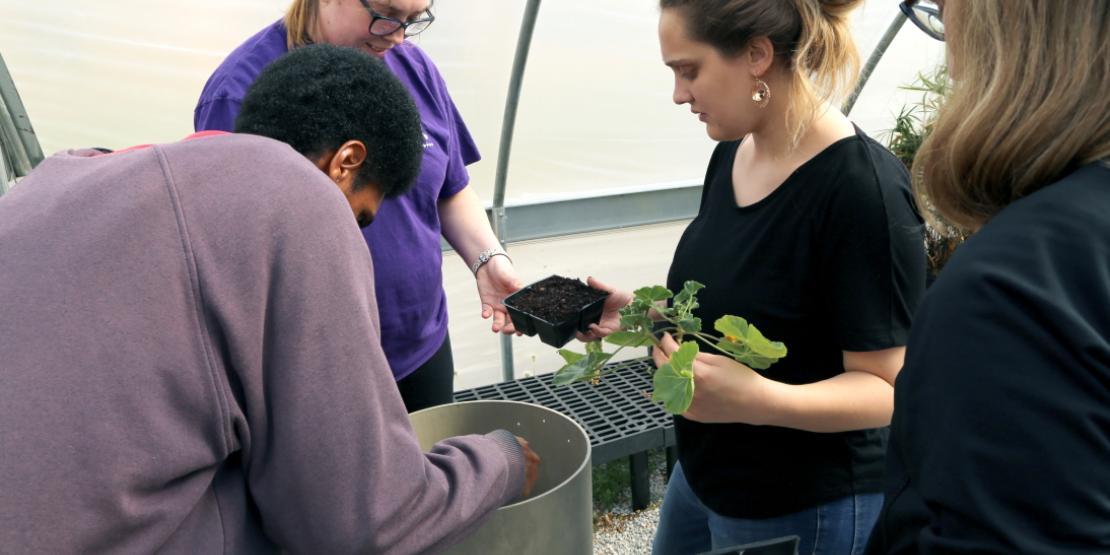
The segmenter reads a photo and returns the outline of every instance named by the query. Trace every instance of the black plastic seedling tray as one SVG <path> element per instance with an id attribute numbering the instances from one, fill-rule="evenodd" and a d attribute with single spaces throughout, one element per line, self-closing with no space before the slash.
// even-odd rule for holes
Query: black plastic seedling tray
<path id="1" fill-rule="evenodd" d="M 578 331 L 586 332 L 590 324 L 599 322 L 607 295 L 601 297 L 584 305 L 574 313 L 565 318 L 555 321 L 551 321 L 520 307 L 517 300 L 548 280 L 560 276 L 551 276 L 523 288 L 504 300 L 504 304 L 509 313 L 514 326 L 519 331 L 529 336 L 539 335 L 540 340 L 544 343 L 557 348 L 564 346 Z"/>

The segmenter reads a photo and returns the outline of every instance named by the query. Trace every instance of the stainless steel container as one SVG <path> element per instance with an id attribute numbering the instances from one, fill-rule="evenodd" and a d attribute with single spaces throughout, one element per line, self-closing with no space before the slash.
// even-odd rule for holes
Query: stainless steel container
<path id="1" fill-rule="evenodd" d="M 415 412 L 409 415 L 422 449 L 429 450 L 433 444 L 448 437 L 471 434 L 483 434 L 496 429 L 506 429 L 526 439 L 542 460 L 538 480 L 530 497 L 499 509 L 472 535 L 447 552 L 453 554 L 554 554 L 580 555 L 592 553 L 592 493 L 590 447 L 587 433 L 571 418 L 542 406 L 514 401 L 470 401 L 435 407 Z"/>

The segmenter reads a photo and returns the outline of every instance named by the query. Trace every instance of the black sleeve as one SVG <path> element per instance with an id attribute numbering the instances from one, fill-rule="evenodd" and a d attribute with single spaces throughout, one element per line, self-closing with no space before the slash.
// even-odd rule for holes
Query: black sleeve
<path id="1" fill-rule="evenodd" d="M 1110 553 L 1110 350 L 1103 316 L 1084 312 L 1083 305 L 1110 307 L 1107 284 L 1077 287 L 1060 278 L 1029 280 L 1020 275 L 1038 264 L 1018 255 L 1026 261 L 1016 265 L 998 265 L 989 260 L 979 261 L 975 272 L 942 275 L 916 323 L 904 373 L 900 375 L 896 392 L 895 430 L 891 449 L 907 472 L 910 488 L 891 498 L 889 510 L 895 521 L 920 523 L 894 533 L 915 535 L 901 541 L 918 545 L 919 553 Z M 1014 236 L 1011 251 L 1030 248 Z M 1090 264 L 1090 258 L 1076 258 L 1072 265 Z M 1074 274 L 1098 275 L 1079 268 Z"/>
<path id="2" fill-rule="evenodd" d="M 870 351 L 906 345 L 912 315 L 924 291 L 925 261 L 923 226 L 910 191 L 908 174 L 898 161 L 884 151 L 876 152 L 869 142 L 864 142 L 858 152 L 835 160 L 836 168 L 830 168 L 834 181 L 828 189 L 830 197 L 823 214 L 818 215 L 815 231 L 817 286 L 829 331 L 840 348 L 847 351 Z"/>

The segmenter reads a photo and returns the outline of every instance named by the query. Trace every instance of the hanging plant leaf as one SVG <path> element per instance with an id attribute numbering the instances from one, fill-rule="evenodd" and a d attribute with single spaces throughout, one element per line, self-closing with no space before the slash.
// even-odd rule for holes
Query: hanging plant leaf
<path id="1" fill-rule="evenodd" d="M 694 391 L 694 376 L 692 367 L 693 361 L 699 351 L 697 342 L 683 342 L 678 350 L 673 353 L 668 361 L 656 371 L 653 380 L 653 389 L 652 400 L 663 403 L 665 410 L 673 414 L 680 414 L 685 412 L 692 402 Z"/>
<path id="2" fill-rule="evenodd" d="M 672 297 L 672 292 L 664 287 L 656 285 L 654 286 L 641 288 L 634 291 L 634 299 L 646 301 L 652 304 L 656 302 L 667 300 Z"/>
<path id="3" fill-rule="evenodd" d="M 620 331 L 611 334 L 604 338 L 606 342 L 624 347 L 642 347 L 652 345 L 652 339 L 650 333 L 642 332 Z"/>
<path id="4" fill-rule="evenodd" d="M 736 359 L 754 369 L 765 369 L 769 367 L 787 354 L 787 349 L 783 343 L 769 340 L 754 326 L 750 324 L 742 317 L 727 315 L 717 320 L 714 325 L 715 329 L 723 335 L 717 343 L 717 347 L 731 355 Z"/>

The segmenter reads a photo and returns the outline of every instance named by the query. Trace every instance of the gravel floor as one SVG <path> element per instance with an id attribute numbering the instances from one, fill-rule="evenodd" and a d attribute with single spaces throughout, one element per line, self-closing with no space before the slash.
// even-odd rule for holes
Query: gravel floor
<path id="1" fill-rule="evenodd" d="M 657 503 L 642 511 L 632 514 L 602 515 L 602 520 L 609 516 L 609 521 L 604 523 L 594 534 L 594 555 L 635 555 L 651 553 L 651 543 L 659 520 L 659 505 Z"/>
<path id="2" fill-rule="evenodd" d="M 658 523 L 660 507 L 665 486 L 661 472 L 653 472 L 650 481 L 651 503 L 646 510 L 631 513 L 630 493 L 608 512 L 597 515 L 595 519 L 595 530 L 593 542 L 595 555 L 629 555 L 650 554 L 652 541 Z"/>

